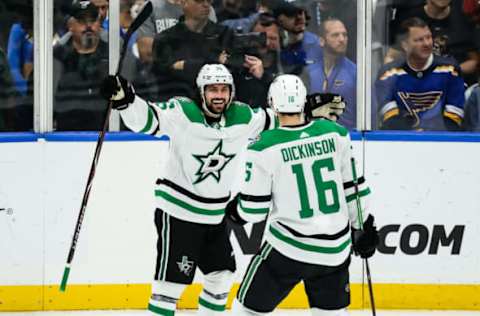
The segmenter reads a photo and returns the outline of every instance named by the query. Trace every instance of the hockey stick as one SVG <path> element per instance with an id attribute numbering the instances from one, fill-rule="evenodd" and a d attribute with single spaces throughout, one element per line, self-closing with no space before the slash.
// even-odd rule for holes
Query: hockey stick
<path id="1" fill-rule="evenodd" d="M 352 155 L 351 164 L 353 176 L 353 181 L 356 199 L 357 213 L 357 217 L 359 222 L 360 230 L 363 230 L 363 220 L 361 203 L 359 194 L 358 185 L 358 181 L 355 164 L 355 161 Z M 364 260 L 366 269 L 366 273 L 368 286 L 371 305 L 372 313 L 373 316 L 376 316 L 376 311 L 374 297 L 373 289 L 370 270 L 368 260 L 366 257 Z"/>
<path id="2" fill-rule="evenodd" d="M 70 271 L 70 267 L 73 259 L 85 212 L 88 201 L 91 188 L 96 169 L 104 140 L 105 135 L 108 128 L 110 115 L 112 108 L 112 102 L 109 100 L 107 107 L 102 131 L 100 132 L 91 166 L 80 209 L 67 259 L 67 260 L 60 286 L 60 291 L 65 292 Z M 120 73 L 122 68 L 123 62 L 130 38 L 135 31 L 139 28 L 151 14 L 153 7 L 150 1 L 146 2 L 141 11 L 132 23 L 129 28 L 124 39 L 120 55 L 119 63 L 117 68 L 116 75 Z"/>

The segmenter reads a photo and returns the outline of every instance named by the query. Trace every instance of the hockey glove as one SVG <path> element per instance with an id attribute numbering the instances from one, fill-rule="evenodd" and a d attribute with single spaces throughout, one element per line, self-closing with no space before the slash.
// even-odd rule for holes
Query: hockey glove
<path id="1" fill-rule="evenodd" d="M 339 94 L 327 93 L 315 93 L 307 96 L 306 112 L 307 117 L 315 119 L 320 118 L 325 118 L 333 121 L 337 121 L 342 114 L 343 114 L 345 110 L 346 104 L 343 97 Z"/>
<path id="2" fill-rule="evenodd" d="M 226 212 L 226 217 L 230 219 L 233 222 L 240 225 L 243 225 L 247 222 L 241 218 L 238 212 L 238 195 L 237 195 L 227 204 L 225 212 Z"/>
<path id="3" fill-rule="evenodd" d="M 100 93 L 104 99 L 112 101 L 112 108 L 118 110 L 122 110 L 127 108 L 129 104 L 133 102 L 135 97 L 135 93 L 132 86 L 130 84 L 126 79 L 118 75 L 119 76 L 108 75 L 103 81 L 100 88 Z"/>
<path id="4" fill-rule="evenodd" d="M 355 229 L 352 226 L 352 244 L 354 253 L 364 259 L 369 258 L 374 254 L 379 241 L 378 233 L 375 225 L 374 224 L 374 217 L 370 214 L 367 219 L 363 225 L 363 230 Z"/>

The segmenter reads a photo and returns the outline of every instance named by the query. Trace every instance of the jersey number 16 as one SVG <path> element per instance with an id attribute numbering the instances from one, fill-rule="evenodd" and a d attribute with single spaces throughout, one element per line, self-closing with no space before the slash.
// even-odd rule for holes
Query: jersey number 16
<path id="1" fill-rule="evenodd" d="M 328 158 L 326 159 L 316 160 L 311 166 L 311 170 L 315 185 L 319 208 L 320 212 L 327 214 L 338 212 L 340 207 L 338 194 L 338 190 L 336 182 L 332 180 L 326 182 L 322 177 L 321 169 L 326 169 L 329 171 L 335 171 L 334 163 L 332 158 Z M 314 211 L 310 204 L 304 170 L 304 164 L 295 164 L 291 166 L 292 171 L 296 177 L 297 187 L 299 194 L 301 208 L 299 212 L 301 218 L 308 218 L 313 216 Z M 330 192 L 333 199 L 332 203 L 327 203 L 327 193 Z"/>

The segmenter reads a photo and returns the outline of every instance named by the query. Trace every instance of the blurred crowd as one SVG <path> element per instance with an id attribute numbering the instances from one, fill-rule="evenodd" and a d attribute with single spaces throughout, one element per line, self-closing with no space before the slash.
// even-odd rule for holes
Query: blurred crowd
<path id="1" fill-rule="evenodd" d="M 268 87 L 275 76 L 286 73 L 299 75 L 305 82 L 309 93 L 337 93 L 344 97 L 347 107 L 339 122 L 351 129 L 356 128 L 357 96 L 357 63 L 362 61 L 357 60 L 357 0 L 152 0 L 154 12 L 129 40 L 121 74 L 131 82 L 138 94 L 151 101 L 164 101 L 173 96 L 198 97 L 194 82 L 198 70 L 206 63 L 223 63 L 234 73 L 237 99 L 256 107 L 266 107 Z M 480 8 L 477 0 L 376 0 L 374 4 L 372 44 L 372 129 L 480 131 L 480 89 L 477 82 L 479 76 Z M 108 74 L 108 0 L 54 0 L 53 85 L 54 131 L 101 130 L 106 105 L 99 94 L 100 81 Z M 33 129 L 33 0 L 3 0 L 0 4 L 0 131 L 27 131 Z M 123 44 L 128 28 L 142 7 L 144 0 L 120 0 L 120 36 Z"/>

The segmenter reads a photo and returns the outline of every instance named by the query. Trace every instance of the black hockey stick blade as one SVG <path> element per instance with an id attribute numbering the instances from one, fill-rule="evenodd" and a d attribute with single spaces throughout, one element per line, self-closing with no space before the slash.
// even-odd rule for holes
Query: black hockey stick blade
<path id="1" fill-rule="evenodd" d="M 66 289 L 68 279 L 74 255 L 85 213 L 86 208 L 88 201 L 90 192 L 95 174 L 96 168 L 100 155 L 105 135 L 107 130 L 112 107 L 112 103 L 109 101 L 107 108 L 102 131 L 100 132 L 91 166 L 80 209 L 74 233 L 68 255 L 66 264 L 60 286 L 60 291 L 64 292 Z M 124 41 L 117 69 L 117 74 L 120 73 L 128 44 L 131 35 L 137 30 L 139 26 L 143 24 L 153 11 L 153 7 L 150 1 L 147 1 L 138 16 L 132 23 L 127 33 L 127 35 Z"/>
<path id="2" fill-rule="evenodd" d="M 138 15 L 132 23 L 129 28 L 127 32 L 127 36 L 130 37 L 146 20 L 151 14 L 153 10 L 153 6 L 151 2 L 152 1 L 147 1 L 144 5 L 141 12 Z"/>

